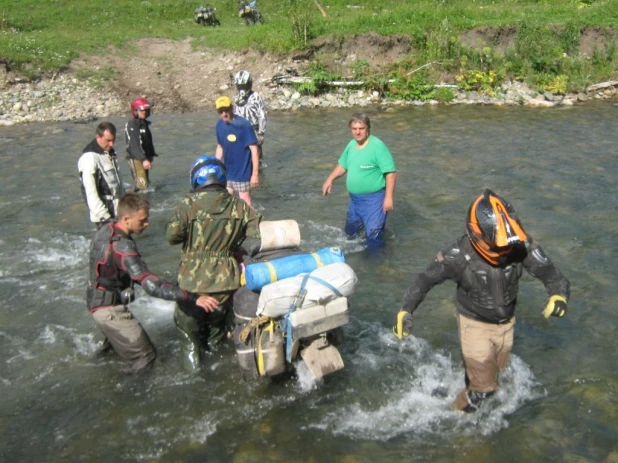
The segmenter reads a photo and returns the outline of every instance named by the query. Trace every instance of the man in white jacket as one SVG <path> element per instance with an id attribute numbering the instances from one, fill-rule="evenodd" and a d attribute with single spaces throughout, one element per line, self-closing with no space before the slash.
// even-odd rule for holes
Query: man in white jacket
<path id="1" fill-rule="evenodd" d="M 90 220 L 99 228 L 104 224 L 117 217 L 118 199 L 125 193 L 120 175 L 116 154 L 113 148 L 116 136 L 116 128 L 111 122 L 103 122 L 98 125 L 95 137 L 84 149 L 78 163 L 78 167 L 82 188 L 82 194 L 90 212 Z"/>

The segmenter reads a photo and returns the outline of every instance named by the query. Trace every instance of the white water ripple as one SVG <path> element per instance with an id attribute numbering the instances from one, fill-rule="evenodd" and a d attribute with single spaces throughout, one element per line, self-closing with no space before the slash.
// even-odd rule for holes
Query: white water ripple
<path id="1" fill-rule="evenodd" d="M 501 374 L 500 388 L 496 395 L 486 401 L 477 413 L 465 414 L 452 408 L 453 400 L 463 385 L 464 371 L 459 361 L 453 362 L 449 355 L 432 349 L 424 340 L 409 336 L 403 344 L 394 341 L 391 333 L 381 333 L 380 338 L 386 344 L 392 344 L 398 351 L 384 352 L 380 355 L 369 355 L 361 350 L 355 358 L 353 368 L 359 371 L 383 372 L 388 364 L 404 363 L 403 375 L 395 376 L 389 381 L 378 380 L 372 387 L 372 391 L 355 390 L 358 400 L 326 415 L 321 422 L 310 424 L 309 428 L 328 429 L 335 435 L 340 435 L 355 439 L 365 439 L 385 441 L 404 435 L 409 439 L 420 441 L 430 436 L 445 437 L 491 435 L 509 426 L 507 417 L 527 402 L 542 397 L 545 393 L 535 379 L 531 369 L 518 357 L 512 354 L 510 364 Z M 376 354 L 375 346 L 370 346 L 369 350 Z M 376 395 L 377 390 L 383 393 Z"/>

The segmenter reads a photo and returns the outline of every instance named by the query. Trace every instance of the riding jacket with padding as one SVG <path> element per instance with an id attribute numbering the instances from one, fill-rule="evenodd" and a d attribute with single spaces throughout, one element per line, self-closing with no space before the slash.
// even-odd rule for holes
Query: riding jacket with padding
<path id="1" fill-rule="evenodd" d="M 441 251 L 425 271 L 419 274 L 404 295 L 403 309 L 412 313 L 423 300 L 431 288 L 447 280 L 454 280 L 457 284 L 456 304 L 458 312 L 469 318 L 488 323 L 498 324 L 508 322 L 514 315 L 518 290 L 518 284 L 523 269 L 543 282 L 549 295 L 559 295 L 568 299 L 570 293 L 569 282 L 544 253 L 538 244 L 530 238 L 527 242 L 514 245 L 512 250 L 505 258 L 504 263 L 498 266 L 493 266 L 483 259 L 473 248 L 467 236 L 463 235 L 455 242 Z"/>
<path id="2" fill-rule="evenodd" d="M 89 285 L 87 291 L 87 308 L 92 312 L 102 307 L 127 303 L 121 299 L 121 292 L 131 287 L 134 282 L 138 283 L 148 294 L 154 297 L 177 302 L 195 302 L 199 296 L 186 291 L 171 283 L 163 281 L 149 271 L 142 259 L 132 238 L 117 227 L 117 223 L 107 223 L 97 232 L 90 245 Z"/>

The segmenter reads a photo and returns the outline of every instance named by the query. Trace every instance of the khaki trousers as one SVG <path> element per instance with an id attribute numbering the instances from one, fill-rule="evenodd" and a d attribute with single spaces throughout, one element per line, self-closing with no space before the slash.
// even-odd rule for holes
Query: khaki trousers
<path id="1" fill-rule="evenodd" d="M 149 184 L 149 171 L 145 170 L 143 166 L 142 161 L 135 159 L 128 159 L 128 162 L 135 185 L 138 190 L 144 190 L 148 188 Z"/>
<path id="2" fill-rule="evenodd" d="M 499 374 L 507 365 L 513 344 L 515 317 L 503 324 L 493 324 L 477 321 L 458 314 L 457 316 L 460 342 L 466 373 L 466 388 L 459 393 L 454 402 L 455 408 L 463 410 L 468 406 L 468 391 L 472 391 L 484 393 L 497 391 Z"/>
<path id="3" fill-rule="evenodd" d="M 126 306 L 120 305 L 101 308 L 95 311 L 92 315 L 95 321 L 121 359 L 128 363 L 127 368 L 123 369 L 123 372 L 132 374 L 140 372 L 151 366 L 156 357 L 156 352 L 154 347 L 147 334 L 139 322 L 127 308 Z"/>

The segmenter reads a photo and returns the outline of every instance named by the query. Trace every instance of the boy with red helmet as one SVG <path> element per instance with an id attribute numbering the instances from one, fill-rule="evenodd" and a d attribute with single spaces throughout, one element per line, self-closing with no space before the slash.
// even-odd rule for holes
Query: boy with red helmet
<path id="1" fill-rule="evenodd" d="M 133 119 L 129 120 L 125 127 L 125 139 L 127 146 L 127 158 L 134 181 L 136 190 L 144 190 L 148 188 L 149 184 L 149 172 L 152 167 L 153 158 L 157 155 L 154 148 L 152 135 L 149 126 L 151 122 L 147 120 L 151 113 L 152 106 L 146 98 L 141 97 L 131 101 L 131 112 Z"/>

